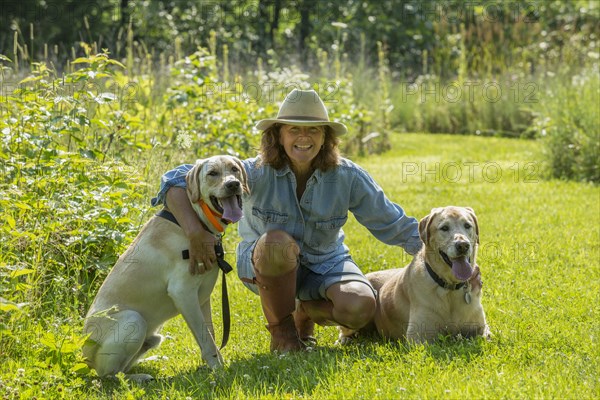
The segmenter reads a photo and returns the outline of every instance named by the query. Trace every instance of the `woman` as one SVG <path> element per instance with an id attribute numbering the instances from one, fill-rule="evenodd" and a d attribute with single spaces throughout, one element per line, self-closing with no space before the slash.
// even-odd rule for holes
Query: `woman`
<path id="1" fill-rule="evenodd" d="M 314 323 L 325 325 L 341 325 L 357 330 L 369 322 L 375 311 L 377 293 L 352 259 L 344 242 L 342 227 L 347 220 L 348 211 L 378 239 L 387 244 L 402 246 L 409 254 L 415 254 L 421 247 L 417 220 L 405 215 L 401 207 L 389 201 L 381 189 L 363 169 L 349 160 L 339 157 L 338 136 L 347 133 L 346 125 L 329 120 L 325 105 L 314 90 L 303 91 L 295 89 L 287 95 L 276 118 L 259 121 L 256 127 L 263 131 L 260 156 L 244 161 L 251 194 L 244 199 L 243 216 L 239 223 L 239 231 L 242 241 L 237 248 L 237 268 L 239 276 L 248 288 L 259 295 L 271 337 L 270 350 L 283 352 L 301 350 L 314 343 Z M 216 259 L 213 248 L 215 238 L 202 227 L 185 194 L 185 173 L 192 167 L 188 165 L 169 172 L 163 178 L 160 191 L 152 205 L 164 203 L 180 223 L 190 240 L 190 271 L 196 273 L 215 265 Z"/>

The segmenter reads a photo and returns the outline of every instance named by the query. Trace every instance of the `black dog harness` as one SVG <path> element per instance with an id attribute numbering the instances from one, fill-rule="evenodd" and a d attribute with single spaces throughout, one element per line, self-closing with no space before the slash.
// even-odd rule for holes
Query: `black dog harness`
<path id="1" fill-rule="evenodd" d="M 224 259 L 224 252 L 221 239 L 219 235 L 219 239 L 214 247 L 217 258 L 218 267 L 222 270 L 222 304 L 223 326 L 223 334 L 222 343 L 220 349 L 222 349 L 228 342 L 230 331 L 230 311 L 226 279 L 226 274 L 233 270 L 232 266 Z M 177 225 L 180 226 L 180 225 L 174 215 L 170 212 L 163 209 L 155 215 L 164 218 Z M 188 249 L 182 251 L 182 259 L 186 260 L 190 258 Z"/>

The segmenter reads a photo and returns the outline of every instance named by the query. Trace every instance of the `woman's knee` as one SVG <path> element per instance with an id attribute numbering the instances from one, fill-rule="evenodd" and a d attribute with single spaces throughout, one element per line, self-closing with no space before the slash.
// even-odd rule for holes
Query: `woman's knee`
<path id="1" fill-rule="evenodd" d="M 363 282 L 353 281 L 332 286 L 326 293 L 333 303 L 333 314 L 337 322 L 344 326 L 354 329 L 358 329 L 364 326 L 371 321 L 375 313 L 376 307 L 376 300 L 372 288 Z"/>
<path id="2" fill-rule="evenodd" d="M 294 239 L 287 232 L 280 230 L 275 230 L 264 233 L 257 241 L 253 254 L 253 263 L 256 270 L 263 275 L 280 275 L 290 271 L 296 268 L 299 252 L 299 247 Z"/>

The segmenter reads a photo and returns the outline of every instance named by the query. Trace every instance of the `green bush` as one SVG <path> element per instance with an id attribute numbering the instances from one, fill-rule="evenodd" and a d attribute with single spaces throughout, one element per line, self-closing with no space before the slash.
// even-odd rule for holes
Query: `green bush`
<path id="1" fill-rule="evenodd" d="M 590 69 L 574 76 L 570 80 L 557 77 L 548 81 L 545 96 L 539 104 L 539 109 L 534 126 L 538 134 L 544 141 L 548 163 L 551 175 L 556 178 L 600 183 L 600 112 L 598 108 L 600 101 L 600 79 L 597 70 Z"/>
<path id="2" fill-rule="evenodd" d="M 30 315 L 49 313 L 58 316 L 82 313 L 87 304 L 89 292 L 95 291 L 98 280 L 103 278 L 127 243 L 130 233 L 139 227 L 141 212 L 133 206 L 144 196 L 141 171 L 117 160 L 126 146 L 135 154 L 136 146 L 129 134 L 128 114 L 118 101 L 104 89 L 113 73 L 110 67 L 119 65 L 103 54 L 74 61 L 85 66 L 59 79 L 54 71 L 39 63 L 32 74 L 20 82 L 17 89 L 3 100 L 0 124 L 0 158 L 2 162 L 0 188 L 3 194 L 0 204 L 6 223 L 1 226 L 0 265 L 2 273 L 19 279 L 20 290 L 3 289 L 1 296 L 12 303 L 22 304 Z"/>

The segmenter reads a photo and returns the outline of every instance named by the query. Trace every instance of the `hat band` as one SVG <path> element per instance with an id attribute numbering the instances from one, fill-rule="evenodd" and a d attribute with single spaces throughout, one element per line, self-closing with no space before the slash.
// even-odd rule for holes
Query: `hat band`
<path id="1" fill-rule="evenodd" d="M 313 116 L 278 116 L 277 120 L 278 119 L 292 120 L 315 121 L 329 122 L 329 120 L 328 119 L 312 117 Z"/>

